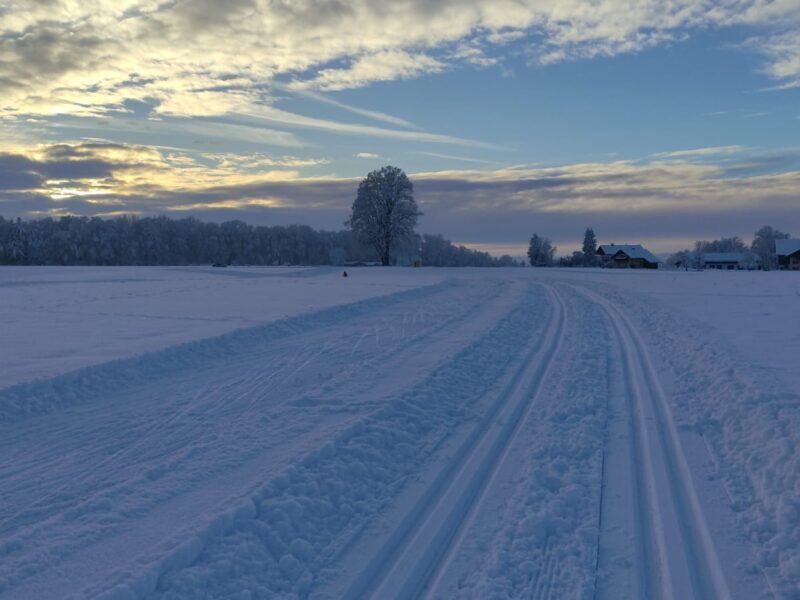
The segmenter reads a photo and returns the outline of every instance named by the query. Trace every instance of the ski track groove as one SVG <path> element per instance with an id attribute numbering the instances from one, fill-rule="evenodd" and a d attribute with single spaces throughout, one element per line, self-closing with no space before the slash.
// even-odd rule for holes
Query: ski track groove
<path id="1" fill-rule="evenodd" d="M 519 428 L 533 406 L 562 340 L 565 328 L 565 307 L 557 291 L 550 286 L 545 286 L 550 299 L 551 313 L 543 344 L 535 344 L 496 403 L 459 449 L 408 515 L 392 533 L 375 558 L 366 567 L 345 594 L 346 598 L 383 597 L 412 598 L 432 595 L 436 589 L 427 590 L 429 582 L 437 578 L 442 564 L 446 565 L 452 553 L 453 542 L 460 543 L 459 532 L 468 523 L 498 467 L 502 462 Z M 415 548 L 419 535 L 426 530 L 436 511 L 448 494 L 459 484 L 465 486 L 468 492 L 448 513 L 437 529 L 432 543 Z M 404 568 L 401 574 L 402 587 L 392 587 L 381 593 L 388 579 L 396 573 L 401 561 L 409 554 L 417 554 L 410 571 Z M 505 410 L 511 411 L 503 420 L 504 424 L 493 437 L 489 430 Z M 480 461 L 475 472 L 465 471 L 471 460 Z M 489 439 L 489 448 L 482 453 L 476 452 L 484 441 Z"/>
<path id="2" fill-rule="evenodd" d="M 634 466 L 637 512 L 637 537 L 645 552 L 644 568 L 638 569 L 641 588 L 648 597 L 677 598 L 674 586 L 682 582 L 673 580 L 680 576 L 671 560 L 676 555 L 669 553 L 665 535 L 665 526 L 673 526 L 679 531 L 684 565 L 688 572 L 690 586 L 694 597 L 728 600 L 731 596 L 692 478 L 667 398 L 659 379 L 650 354 L 630 318 L 606 299 L 581 287 L 572 287 L 602 307 L 607 315 L 623 359 L 623 376 L 629 408 L 629 417 L 632 434 L 629 438 L 632 445 L 628 454 Z M 657 459 L 665 464 L 669 498 L 665 500 L 657 491 L 666 487 L 657 485 Z M 676 514 L 674 520 L 664 518 L 664 504 L 668 500 Z M 647 567 L 657 562 L 658 576 L 654 580 Z M 653 423 L 654 432 L 648 427 L 647 422 Z M 652 432 L 657 439 L 649 440 Z M 643 514 L 650 516 L 646 523 Z"/>

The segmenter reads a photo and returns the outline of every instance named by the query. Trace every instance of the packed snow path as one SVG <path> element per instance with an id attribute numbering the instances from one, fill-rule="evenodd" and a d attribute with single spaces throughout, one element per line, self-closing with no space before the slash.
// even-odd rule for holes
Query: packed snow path
<path id="1" fill-rule="evenodd" d="M 729 414 L 740 399 L 723 397 L 726 407 L 705 406 L 709 425 L 687 425 L 685 401 L 700 406 L 710 389 L 683 389 L 683 381 L 710 373 L 677 361 L 683 379 L 665 359 L 669 335 L 658 341 L 652 334 L 662 326 L 681 336 L 667 311 L 656 321 L 618 290 L 557 273 L 534 277 L 510 269 L 487 277 L 459 277 L 340 306 L 0 390 L 0 598 L 95 597 L 234 598 L 733 598 L 794 597 L 800 578 L 791 565 L 800 560 L 792 533 L 784 534 L 782 549 L 768 534 L 773 510 L 775 522 L 792 525 L 786 507 L 795 484 L 774 474 L 770 497 L 728 444 Z M 703 351 L 685 338 L 683 349 L 696 361 Z M 724 371 L 726 357 L 714 356 Z M 783 408 L 789 397 L 775 395 Z"/>

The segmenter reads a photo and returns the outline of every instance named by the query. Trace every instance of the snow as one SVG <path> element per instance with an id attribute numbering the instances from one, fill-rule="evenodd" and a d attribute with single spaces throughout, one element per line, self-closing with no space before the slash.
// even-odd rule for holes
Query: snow
<path id="1" fill-rule="evenodd" d="M 585 269 L 351 269 L 347 279 L 331 268 L 2 268 L 0 294 L 5 309 L 0 350 L 0 598 L 86 597 L 125 598 L 423 597 L 440 598 L 800 597 L 800 457 L 800 374 L 794 366 L 800 349 L 800 280 L 795 273 L 644 271 Z"/>
<path id="2" fill-rule="evenodd" d="M 788 256 L 797 252 L 800 251 L 800 239 L 783 239 L 775 241 L 777 256 Z"/>
<path id="3" fill-rule="evenodd" d="M 4 366 L 4 383 L 18 383 L 39 377 L 55 375 L 115 358 L 129 357 L 188 341 L 200 339 L 328 307 L 441 281 L 443 275 L 427 270 L 423 273 L 382 273 L 373 269 L 369 278 L 357 276 L 340 283 L 342 270 L 336 268 L 190 267 L 4 267 L 0 269 L 0 293 L 4 302 L 3 344 L 0 348 L 0 361 Z"/>

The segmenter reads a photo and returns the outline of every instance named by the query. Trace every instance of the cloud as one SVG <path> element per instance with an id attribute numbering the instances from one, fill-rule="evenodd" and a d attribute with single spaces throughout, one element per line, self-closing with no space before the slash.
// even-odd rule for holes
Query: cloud
<path id="1" fill-rule="evenodd" d="M 662 158 L 680 158 L 703 157 L 738 154 L 750 150 L 746 146 L 736 145 L 730 145 L 726 146 L 709 147 L 657 153 L 652 156 Z"/>
<path id="2" fill-rule="evenodd" d="M 512 43 L 527 54 L 534 65 L 634 52 L 657 45 L 679 41 L 698 29 L 746 26 L 755 32 L 745 47 L 764 56 L 764 71 L 780 87 L 794 87 L 800 79 L 800 5 L 794 0 L 717 2 L 689 0 L 598 1 L 588 4 L 583 0 L 412 0 L 391 4 L 362 0 L 299 0 L 291 3 L 256 0 L 157 2 L 150 0 L 53 0 L 23 3 L 24 7 L 0 12 L 0 113 L 39 115 L 94 115 L 123 110 L 126 100 L 152 101 L 155 113 L 185 116 L 216 116 L 250 110 L 272 102 L 268 92 L 279 84 L 304 88 L 334 90 L 365 86 L 373 82 L 422 76 L 472 64 L 486 67 L 498 61 L 493 50 Z"/>
<path id="3" fill-rule="evenodd" d="M 368 159 L 377 159 L 381 157 L 378 154 L 366 152 L 360 152 L 353 155 L 357 158 Z"/>
<path id="4" fill-rule="evenodd" d="M 319 102 L 330 105 L 355 114 L 403 128 L 419 130 L 420 128 L 408 121 L 404 119 L 378 111 L 371 110 L 353 106 L 333 99 L 323 94 L 308 90 L 300 90 L 294 89 L 293 91 L 304 97 L 310 98 Z"/>
<path id="5" fill-rule="evenodd" d="M 363 87 L 374 82 L 413 78 L 425 74 L 432 74 L 440 72 L 446 68 L 445 64 L 436 59 L 421 53 L 412 54 L 401 50 L 386 50 L 379 52 L 358 57 L 347 68 L 327 68 L 320 70 L 312 80 L 299 80 L 292 83 L 290 88 L 302 89 L 314 88 L 327 91 L 333 91 Z"/>
<path id="6" fill-rule="evenodd" d="M 421 231 L 438 232 L 463 242 L 500 245 L 524 242 L 535 230 L 554 239 L 561 246 L 579 238 L 587 224 L 594 226 L 603 240 L 620 242 L 659 240 L 663 247 L 675 240 L 721 235 L 745 235 L 768 222 L 797 233 L 800 229 L 800 217 L 796 209 L 800 177 L 796 149 L 771 157 L 745 156 L 733 162 L 723 153 L 724 161 L 692 161 L 690 156 L 634 161 L 569 164 L 556 167 L 532 167 L 411 173 L 416 197 L 425 215 L 421 222 Z M 213 220 L 240 218 L 256 223 L 304 223 L 327 229 L 340 229 L 354 197 L 359 178 L 306 175 L 303 171 L 322 163 L 323 159 L 265 155 L 189 154 L 172 149 L 135 146 L 89 141 L 78 144 L 56 144 L 17 148 L 0 156 L 0 212 L 4 217 L 76 214 L 88 215 L 128 213 L 190 215 Z"/>
<path id="7" fill-rule="evenodd" d="M 800 27 L 789 31 L 769 36 L 759 36 L 750 38 L 743 43 L 742 47 L 766 56 L 767 61 L 762 70 L 766 75 L 779 83 L 770 89 L 790 89 L 800 87 Z"/>
<path id="8" fill-rule="evenodd" d="M 488 164 L 498 165 L 498 161 L 488 160 L 454 155 L 423 151 L 419 151 L 415 154 L 426 156 L 461 162 Z"/>
<path id="9" fill-rule="evenodd" d="M 348 123 L 306 116 L 268 106 L 256 107 L 252 112 L 243 113 L 238 116 L 247 118 L 249 124 L 270 123 L 279 123 L 288 127 L 305 128 L 332 132 L 349 135 L 374 137 L 409 141 L 467 146 L 491 149 L 503 149 L 497 145 L 453 136 L 417 131 L 400 130 L 353 123 Z"/>

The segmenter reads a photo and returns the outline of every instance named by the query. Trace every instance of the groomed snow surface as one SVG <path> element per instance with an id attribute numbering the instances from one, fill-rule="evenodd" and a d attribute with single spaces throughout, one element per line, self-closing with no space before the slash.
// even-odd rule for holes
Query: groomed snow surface
<path id="1" fill-rule="evenodd" d="M 347 279 L 333 268 L 4 268 L 0 274 L 0 598 L 553 598 L 800 598 L 800 277 L 793 273 L 626 271 L 534 269 L 352 269 Z"/>

